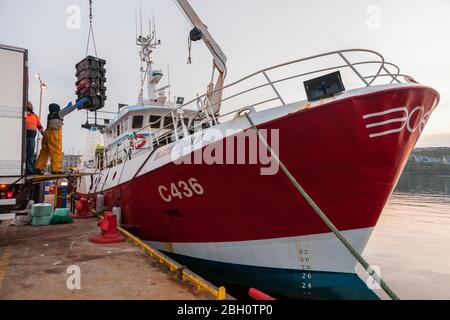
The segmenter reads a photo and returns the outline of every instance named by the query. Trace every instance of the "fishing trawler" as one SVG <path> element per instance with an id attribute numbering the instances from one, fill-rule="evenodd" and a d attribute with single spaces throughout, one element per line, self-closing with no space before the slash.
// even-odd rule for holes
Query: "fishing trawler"
<path id="1" fill-rule="evenodd" d="M 299 59 L 263 69 L 232 83 L 225 84 L 226 56 L 187 1 L 176 0 L 193 27 L 190 36 L 192 41 L 203 40 L 213 57 L 213 74 L 206 93 L 186 102 L 183 98 L 172 99 L 166 92 L 170 87 L 158 87 L 164 73 L 154 69 L 152 54 L 159 43 L 153 33 L 137 37 L 141 56 L 143 79 L 149 95 L 145 98 L 142 86 L 136 105 L 124 106 L 104 131 L 105 151 L 96 161 L 86 164 L 83 170 L 99 174 L 79 178 L 78 191 L 80 196 L 94 198 L 99 194 L 104 195 L 106 208 L 120 204 L 123 227 L 210 280 L 256 288 L 277 296 L 316 298 L 372 299 L 378 297 L 355 272 L 356 260 L 327 227 L 280 169 L 279 164 L 261 142 L 255 128 L 265 137 L 272 150 L 315 202 L 359 253 L 363 251 L 387 201 L 394 189 L 410 154 L 439 100 L 438 92 L 401 73 L 397 66 L 384 60 L 383 56 L 375 51 L 360 49 L 339 50 Z"/>

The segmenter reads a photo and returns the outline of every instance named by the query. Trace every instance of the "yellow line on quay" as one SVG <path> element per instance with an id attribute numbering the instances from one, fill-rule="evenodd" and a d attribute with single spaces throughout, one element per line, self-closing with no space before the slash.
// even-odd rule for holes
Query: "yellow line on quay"
<path id="1" fill-rule="evenodd" d="M 6 232 L 8 226 L 7 222 L 8 223 L 7 219 L 6 221 L 3 221 L 2 226 L 3 224 L 2 229 L 0 236 L 0 240 L 2 240 L 4 235 Z"/>
<path id="2" fill-rule="evenodd" d="M 2 286 L 3 282 L 9 263 L 12 251 L 11 246 L 9 243 L 5 248 L 0 260 L 0 289 Z M 9 221 L 3 221 L 3 225 L 1 234 L 0 235 L 0 240 L 6 239 L 5 238 L 5 234 L 6 236 Z M 11 235 L 11 238 L 15 233 L 15 229 Z"/>
<path id="3" fill-rule="evenodd" d="M 3 281 L 5 275 L 9 264 L 11 253 L 12 251 L 10 246 L 9 246 L 5 248 L 3 255 L 0 261 L 0 288 L 2 287 Z"/>
<path id="4" fill-rule="evenodd" d="M 198 289 L 202 289 L 206 291 L 213 296 L 218 300 L 227 300 L 226 288 L 222 286 L 218 288 L 204 279 L 203 279 L 191 271 L 185 268 L 177 262 L 169 257 L 165 255 L 158 250 L 151 247 L 138 238 L 122 228 L 118 226 L 118 230 L 130 241 L 135 243 L 134 244 L 140 247 L 143 251 L 147 252 L 150 256 L 155 257 L 159 260 L 159 263 L 167 266 L 171 272 L 175 272 L 181 275 L 182 279 L 190 282 L 195 285 Z"/>

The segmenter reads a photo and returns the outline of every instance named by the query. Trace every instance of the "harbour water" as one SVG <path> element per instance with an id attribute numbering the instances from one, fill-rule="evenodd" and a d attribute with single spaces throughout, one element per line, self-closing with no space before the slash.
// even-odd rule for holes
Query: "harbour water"
<path id="1" fill-rule="evenodd" d="M 363 253 L 364 258 L 376 269 L 391 288 L 401 299 L 450 299 L 450 176 L 422 175 L 413 175 L 405 173 L 400 180 L 397 187 L 386 206 Z M 359 277 L 370 285 L 381 299 L 390 299 L 380 288 L 376 288 L 373 280 L 358 264 L 357 271 Z M 217 285 L 225 285 L 231 294 L 238 299 L 249 300 L 247 293 L 248 288 L 227 284 L 217 283 Z"/>
<path id="2" fill-rule="evenodd" d="M 382 277 L 397 294 L 402 299 L 450 299 L 450 176 L 414 175 L 404 174 L 401 179 L 395 191 L 384 210 L 363 255 L 371 264 L 379 267 Z M 376 290 L 382 298 L 386 297 L 380 290 Z M 365 279 L 365 275 L 359 270 L 360 276 Z"/>
<path id="3" fill-rule="evenodd" d="M 399 182 L 396 189 L 386 205 L 382 214 L 363 253 L 363 257 L 368 261 L 397 295 L 401 299 L 450 299 L 450 175 L 416 175 L 404 173 Z M 250 300 L 247 287 L 218 282 L 210 279 L 217 286 L 224 285 L 232 296 L 240 300 Z M 359 264 L 356 269 L 359 277 L 369 285 L 382 300 L 389 298 Z M 204 270 L 193 270 L 208 280 L 208 274 L 203 274 Z M 284 297 L 273 296 L 280 299 Z"/>

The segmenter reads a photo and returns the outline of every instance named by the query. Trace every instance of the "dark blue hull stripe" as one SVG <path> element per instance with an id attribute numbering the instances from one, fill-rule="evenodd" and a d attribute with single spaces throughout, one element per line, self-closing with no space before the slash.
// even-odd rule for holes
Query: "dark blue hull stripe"
<path id="1" fill-rule="evenodd" d="M 187 256 L 164 252 L 180 263 L 186 266 L 194 272 L 214 283 L 227 283 L 247 287 L 253 287 L 273 295 L 293 299 L 303 298 L 316 299 L 351 299 L 370 300 L 379 299 L 377 295 L 371 290 L 366 285 L 356 274 L 350 273 L 327 272 L 304 270 L 296 270 L 251 266 L 219 262 L 189 257 Z"/>

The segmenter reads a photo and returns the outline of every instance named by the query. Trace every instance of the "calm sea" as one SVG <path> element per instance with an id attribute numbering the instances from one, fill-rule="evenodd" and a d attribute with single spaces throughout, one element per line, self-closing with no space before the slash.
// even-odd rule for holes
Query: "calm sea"
<path id="1" fill-rule="evenodd" d="M 369 242 L 363 254 L 370 264 L 378 266 L 382 277 L 397 294 L 402 299 L 450 299 L 450 176 L 422 176 L 404 175 L 401 179 L 396 190 L 385 208 Z"/>

